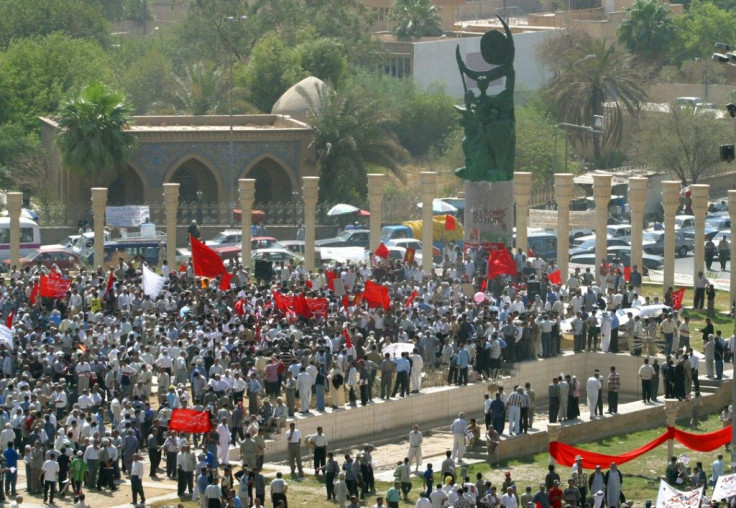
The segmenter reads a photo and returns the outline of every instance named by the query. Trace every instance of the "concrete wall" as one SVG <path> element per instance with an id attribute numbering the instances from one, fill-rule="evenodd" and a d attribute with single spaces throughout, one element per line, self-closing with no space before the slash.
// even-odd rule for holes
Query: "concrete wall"
<path id="1" fill-rule="evenodd" d="M 414 43 L 414 56 L 412 70 L 414 82 L 423 87 L 427 87 L 433 84 L 442 84 L 449 96 L 459 98 L 463 96 L 464 90 L 455 59 L 455 51 L 458 44 L 464 61 L 472 68 L 479 70 L 488 69 L 480 57 L 480 37 L 454 39 L 450 38 Z M 515 64 L 517 89 L 535 90 L 541 87 L 551 74 L 537 59 L 537 47 L 553 33 L 553 31 L 520 32 L 514 35 L 516 50 Z M 496 94 L 503 89 L 504 83 L 489 86 L 489 94 Z M 470 54 L 471 63 L 467 61 Z"/>
<path id="2" fill-rule="evenodd" d="M 669 103 L 678 97 L 698 97 L 705 98 L 705 85 L 701 84 L 684 84 L 656 83 L 650 87 L 649 91 L 650 101 L 658 103 Z M 708 85 L 708 97 L 707 101 L 722 106 L 731 101 L 730 96 L 734 89 L 733 85 Z"/>

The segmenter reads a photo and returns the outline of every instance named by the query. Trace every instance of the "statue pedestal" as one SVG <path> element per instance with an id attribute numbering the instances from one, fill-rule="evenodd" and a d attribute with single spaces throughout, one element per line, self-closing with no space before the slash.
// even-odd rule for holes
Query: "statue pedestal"
<path id="1" fill-rule="evenodd" d="M 513 237 L 514 213 L 514 199 L 513 180 L 497 182 L 465 182 L 465 196 L 464 225 L 466 249 L 473 247 L 479 250 L 489 250 L 508 247 L 512 245 Z"/>

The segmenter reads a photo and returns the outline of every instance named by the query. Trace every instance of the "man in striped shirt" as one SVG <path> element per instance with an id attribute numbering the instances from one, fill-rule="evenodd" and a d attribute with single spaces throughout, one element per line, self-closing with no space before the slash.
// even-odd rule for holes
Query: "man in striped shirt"
<path id="1" fill-rule="evenodd" d="M 618 392 L 620 388 L 620 377 L 616 370 L 615 366 L 611 366 L 607 381 L 608 399 L 608 414 L 617 414 L 618 410 Z"/>
<path id="2" fill-rule="evenodd" d="M 524 402 L 524 396 L 522 387 L 517 387 L 515 391 L 510 394 L 506 402 L 506 405 L 509 418 L 509 435 L 520 434 L 520 426 L 521 408 Z"/>

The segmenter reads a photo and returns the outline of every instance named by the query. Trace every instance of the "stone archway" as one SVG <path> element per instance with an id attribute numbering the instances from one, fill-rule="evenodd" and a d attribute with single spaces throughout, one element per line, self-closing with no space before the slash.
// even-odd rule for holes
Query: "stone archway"
<path id="1" fill-rule="evenodd" d="M 255 203 L 279 202 L 285 202 L 293 200 L 292 191 L 294 188 L 290 174 L 284 166 L 273 158 L 266 156 L 251 166 L 244 174 L 244 178 L 251 178 L 256 180 Z"/>
<path id="2" fill-rule="evenodd" d="M 201 202 L 206 203 L 216 203 L 219 199 L 218 187 L 217 180 L 214 173 L 207 165 L 195 158 L 191 158 L 180 164 L 167 181 L 180 184 L 179 197 L 180 202 L 185 203 L 193 203 L 198 201 L 198 192 L 202 192 Z"/>
<path id="3" fill-rule="evenodd" d="M 134 167 L 130 165 L 126 165 L 126 167 L 113 178 L 108 185 L 108 202 L 111 206 L 134 205 L 145 203 L 145 191 L 142 179 Z"/>

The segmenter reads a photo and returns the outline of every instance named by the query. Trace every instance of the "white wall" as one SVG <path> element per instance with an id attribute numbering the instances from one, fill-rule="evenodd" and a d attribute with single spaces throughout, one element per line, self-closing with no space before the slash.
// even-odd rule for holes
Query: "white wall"
<path id="1" fill-rule="evenodd" d="M 448 38 L 438 40 L 414 43 L 414 58 L 412 70 L 414 82 L 425 87 L 438 83 L 444 85 L 447 94 L 454 97 L 461 98 L 464 92 L 462 82 L 455 57 L 455 48 L 459 45 L 463 61 L 468 62 L 468 55 L 477 54 L 470 59 L 475 61 L 480 52 L 480 37 L 464 38 Z M 516 71 L 516 90 L 536 90 L 552 75 L 537 59 L 536 53 L 538 45 L 555 32 L 551 31 L 526 32 L 513 35 L 516 49 L 514 66 Z M 497 93 L 503 89 L 502 83 L 489 88 L 489 93 Z"/>

